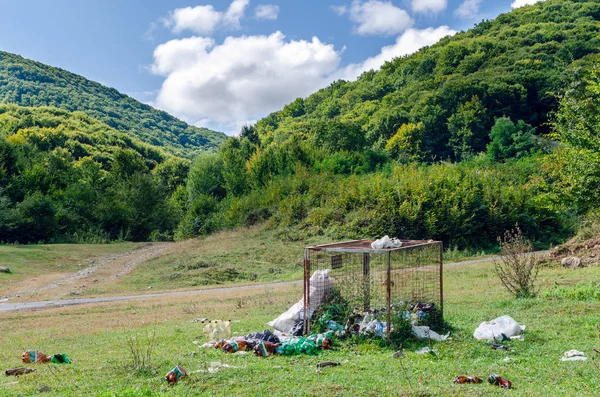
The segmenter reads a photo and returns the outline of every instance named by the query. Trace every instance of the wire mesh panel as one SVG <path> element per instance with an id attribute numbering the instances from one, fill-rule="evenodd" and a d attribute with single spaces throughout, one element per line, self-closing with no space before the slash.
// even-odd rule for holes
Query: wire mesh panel
<path id="1" fill-rule="evenodd" d="M 434 306 L 436 314 L 441 321 L 443 314 L 442 242 L 431 241 L 402 240 L 402 247 L 387 249 L 371 249 L 372 240 L 359 240 L 347 242 L 305 248 L 304 311 L 304 333 L 310 333 L 310 319 L 321 304 L 326 302 L 334 294 L 352 307 L 367 311 L 375 309 L 387 313 L 387 328 L 386 333 L 389 338 L 390 330 L 390 311 L 396 305 L 420 303 Z"/>

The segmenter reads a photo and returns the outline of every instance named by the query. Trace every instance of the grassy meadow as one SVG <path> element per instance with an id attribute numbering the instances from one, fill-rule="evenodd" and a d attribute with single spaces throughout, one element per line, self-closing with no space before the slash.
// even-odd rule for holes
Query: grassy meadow
<path id="1" fill-rule="evenodd" d="M 405 346 L 403 359 L 392 358 L 393 349 L 370 344 L 337 343 L 334 350 L 311 356 L 257 358 L 251 355 L 230 355 L 217 350 L 202 350 L 197 347 L 204 342 L 200 323 L 190 322 L 196 317 L 231 318 L 233 334 L 240 335 L 264 329 L 267 323 L 302 297 L 301 286 L 277 287 L 181 297 L 169 297 L 149 300 L 0 314 L 0 360 L 6 368 L 21 367 L 20 354 L 27 349 L 38 349 L 48 354 L 65 353 L 74 361 L 71 365 L 35 365 L 37 372 L 16 378 L 0 377 L 0 396 L 34 396 L 43 385 L 51 387 L 48 396 L 244 396 L 248 395 L 315 396 L 319 395 L 360 396 L 595 396 L 600 394 L 599 371 L 591 362 L 559 362 L 564 351 L 578 349 L 592 357 L 592 348 L 600 346 L 598 331 L 600 299 L 588 286 L 600 277 L 600 267 L 569 270 L 558 268 L 545 268 L 540 272 L 539 281 L 542 288 L 538 298 L 518 300 L 511 299 L 494 275 L 492 264 L 474 264 L 448 268 L 445 273 L 445 317 L 451 326 L 453 340 L 433 345 L 437 355 L 417 355 L 414 351 L 428 343 L 412 342 Z M 479 323 L 508 313 L 527 328 L 524 341 L 509 341 L 510 352 L 492 350 L 489 343 L 477 341 L 471 335 Z M 128 341 L 134 335 L 143 346 L 147 335 L 156 329 L 150 369 L 140 371 L 132 370 Z M 454 385 L 451 379 L 460 374 L 486 377 L 491 373 L 497 373 L 512 380 L 514 389 L 508 392 L 489 385 Z M 161 378 L 177 363 L 192 374 L 172 388 Z M 343 365 L 316 371 L 316 364 L 322 361 L 336 361 Z M 215 362 L 231 365 L 212 373 L 206 371 Z"/>

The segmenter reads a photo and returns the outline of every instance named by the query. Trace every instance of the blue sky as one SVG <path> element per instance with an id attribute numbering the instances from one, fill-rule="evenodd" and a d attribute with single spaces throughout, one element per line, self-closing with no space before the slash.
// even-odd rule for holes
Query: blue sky
<path id="1" fill-rule="evenodd" d="M 467 29 L 483 19 L 490 19 L 517 6 L 532 4 L 535 0 L 249 0 L 0 0 L 0 49 L 68 70 L 104 84 L 168 111 L 190 123 L 235 134 L 244 123 L 255 121 L 300 96 L 306 96 L 338 78 L 353 79 L 365 70 L 378 67 L 386 60 L 416 51 L 421 46 L 433 43 L 443 36 Z"/>

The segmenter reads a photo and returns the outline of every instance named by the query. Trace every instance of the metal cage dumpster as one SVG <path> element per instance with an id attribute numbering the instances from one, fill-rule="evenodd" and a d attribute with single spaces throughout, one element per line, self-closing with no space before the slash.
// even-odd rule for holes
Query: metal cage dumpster
<path id="1" fill-rule="evenodd" d="M 387 315 L 387 324 L 386 335 L 389 339 L 391 325 L 390 316 L 392 305 L 404 301 L 419 301 L 432 303 L 436 306 L 439 316 L 443 317 L 443 242 L 428 240 L 400 240 L 403 246 L 396 248 L 373 249 L 370 244 L 374 241 L 365 239 L 338 243 L 314 246 L 305 248 L 304 257 L 304 334 L 310 334 L 311 306 L 311 276 L 316 270 L 327 271 L 328 276 L 341 295 L 354 307 L 366 311 L 375 308 L 384 308 Z"/>

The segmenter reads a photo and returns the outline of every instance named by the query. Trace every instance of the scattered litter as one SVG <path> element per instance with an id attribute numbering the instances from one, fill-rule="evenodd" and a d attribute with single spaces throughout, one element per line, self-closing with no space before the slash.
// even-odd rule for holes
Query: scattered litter
<path id="1" fill-rule="evenodd" d="M 179 365 L 175 367 L 169 372 L 168 372 L 165 378 L 169 383 L 171 385 L 173 385 L 179 381 L 179 380 L 184 378 L 188 375 L 186 371 Z"/>
<path id="2" fill-rule="evenodd" d="M 587 361 L 588 357 L 585 357 L 585 353 L 580 351 L 575 350 L 571 350 L 566 352 L 565 352 L 563 356 L 560 360 L 561 361 Z"/>
<path id="3" fill-rule="evenodd" d="M 5 371 L 5 375 L 8 376 L 18 376 L 34 372 L 37 369 L 33 368 L 16 368 L 14 369 L 9 369 Z"/>
<path id="4" fill-rule="evenodd" d="M 205 370 L 198 370 L 193 373 L 209 373 L 213 374 L 218 372 L 221 368 L 231 368 L 233 369 L 244 368 L 246 367 L 241 367 L 233 366 L 219 362 L 211 362 L 209 367 Z"/>
<path id="5" fill-rule="evenodd" d="M 515 340 L 524 341 L 524 336 L 522 335 L 514 335 L 516 336 L 511 336 L 510 338 L 511 340 Z"/>
<path id="6" fill-rule="evenodd" d="M 502 360 L 507 363 L 510 362 L 514 361 L 516 360 L 512 358 L 507 356 L 507 357 Z"/>
<path id="7" fill-rule="evenodd" d="M 329 276 L 329 269 L 324 270 L 318 270 L 313 273 L 310 279 L 310 290 L 309 295 L 310 299 L 309 318 L 315 310 L 322 302 L 325 297 L 332 289 L 333 283 Z M 297 328 L 297 324 L 302 322 L 304 318 L 304 299 L 301 299 L 295 304 L 277 318 L 267 324 L 279 331 L 296 336 L 300 336 L 292 333 L 292 329 Z M 300 335 L 303 330 L 300 327 Z"/>
<path id="8" fill-rule="evenodd" d="M 25 351 L 22 355 L 22 359 L 23 363 L 46 363 L 50 361 L 50 358 L 49 358 L 43 353 L 39 351 Z"/>
<path id="9" fill-rule="evenodd" d="M 371 249 L 375 249 L 398 248 L 402 246 L 402 242 L 397 238 L 391 238 L 387 235 L 386 235 L 380 239 L 378 239 L 371 243 Z"/>
<path id="10" fill-rule="evenodd" d="M 504 345 L 496 344 L 492 344 L 492 349 L 497 350 L 502 350 L 507 351 L 508 349 L 508 347 Z"/>
<path id="11" fill-rule="evenodd" d="M 403 358 L 403 352 L 404 351 L 400 350 L 395 352 L 392 354 L 393 357 L 398 358 Z"/>
<path id="12" fill-rule="evenodd" d="M 337 366 L 341 365 L 341 363 L 337 362 L 328 361 L 326 362 L 322 362 L 318 364 L 317 363 L 317 368 L 322 368 L 330 366 L 334 367 Z"/>
<path id="13" fill-rule="evenodd" d="M 10 269 L 9 268 L 4 266 L 0 266 L 0 272 L 4 273 L 8 273 L 8 274 L 12 273 Z"/>
<path id="14" fill-rule="evenodd" d="M 255 356 L 266 357 L 276 354 L 276 350 L 279 346 L 279 344 L 275 344 L 270 342 L 262 342 L 253 347 L 255 348 L 253 349 Z"/>
<path id="15" fill-rule="evenodd" d="M 511 389 L 512 387 L 512 383 L 507 379 L 495 374 L 491 374 L 488 379 L 488 381 L 490 384 L 498 386 L 502 388 Z"/>
<path id="16" fill-rule="evenodd" d="M 417 354 L 429 354 L 434 355 L 436 354 L 434 350 L 428 347 L 425 347 L 420 349 L 415 352 Z"/>
<path id="17" fill-rule="evenodd" d="M 506 315 L 497 318 L 491 321 L 481 323 L 479 327 L 474 332 L 474 337 L 479 340 L 505 340 L 511 338 L 512 336 L 519 335 L 525 330 L 525 326 L 522 326 L 515 321 L 512 317 Z"/>
<path id="18" fill-rule="evenodd" d="M 209 319 L 203 318 L 196 318 L 198 319 L 194 319 L 189 322 L 194 323 L 199 322 L 203 323 L 207 320 Z"/>
<path id="19" fill-rule="evenodd" d="M 66 354 L 55 354 L 50 359 L 52 363 L 59 364 L 71 364 L 71 362 L 69 358 L 68 358 Z"/>
<path id="20" fill-rule="evenodd" d="M 413 333 L 419 338 L 424 339 L 428 339 L 442 342 L 447 340 L 449 338 L 450 332 L 444 335 L 440 335 L 426 326 L 417 326 L 413 324 L 412 327 Z"/>
<path id="21" fill-rule="evenodd" d="M 200 346 L 201 349 L 204 349 L 215 348 L 217 344 L 217 342 L 207 342 Z M 194 344 L 198 344 L 200 342 L 196 341 L 193 341 Z"/>
<path id="22" fill-rule="evenodd" d="M 483 380 L 479 378 L 476 376 L 469 376 L 459 375 L 461 376 L 456 376 L 453 381 L 453 383 L 458 384 L 468 384 L 472 383 L 477 384 L 483 383 Z"/>
<path id="23" fill-rule="evenodd" d="M 201 323 L 206 323 L 203 328 L 204 333 L 207 337 L 209 342 L 215 342 L 220 340 L 227 339 L 231 337 L 231 332 L 230 321 L 216 320 L 209 320 L 207 324 L 205 320 Z"/>

